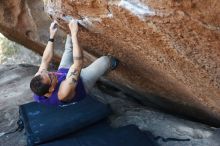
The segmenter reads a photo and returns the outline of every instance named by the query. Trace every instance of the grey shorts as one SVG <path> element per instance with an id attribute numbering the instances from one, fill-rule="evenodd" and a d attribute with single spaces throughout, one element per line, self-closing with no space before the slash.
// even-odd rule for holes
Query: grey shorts
<path id="1" fill-rule="evenodd" d="M 88 94 L 91 89 L 92 89 L 98 79 L 103 75 L 104 75 L 107 70 L 109 70 L 110 66 L 110 58 L 107 56 L 102 56 L 96 60 L 91 64 L 87 67 L 82 69 L 81 72 L 80 76 L 81 76 L 85 89 Z M 60 63 L 59 68 L 70 68 L 70 67 L 73 63 L 73 55 L 72 48 L 73 50 L 71 36 L 69 35 L 67 35 L 67 37 L 65 45 L 65 49 Z"/>

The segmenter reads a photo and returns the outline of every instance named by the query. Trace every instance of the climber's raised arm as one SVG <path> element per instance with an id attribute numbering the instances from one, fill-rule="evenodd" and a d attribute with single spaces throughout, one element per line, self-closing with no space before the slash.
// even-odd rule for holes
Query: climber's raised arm
<path id="1" fill-rule="evenodd" d="M 76 20 L 72 20 L 69 24 L 69 28 L 70 28 L 73 45 L 73 62 L 74 62 L 70 68 L 67 75 L 66 79 L 61 83 L 60 88 L 58 94 L 58 98 L 62 101 L 67 101 L 72 100 L 75 94 L 75 89 L 77 85 L 81 70 L 83 66 L 83 52 L 78 43 L 77 35 L 78 31 L 78 24 Z"/>
<path id="2" fill-rule="evenodd" d="M 78 29 L 78 24 L 77 20 L 72 19 L 74 20 L 70 21 L 69 26 L 71 33 L 73 48 L 73 66 L 71 67 L 75 66 L 81 68 L 82 68 L 83 62 L 83 52 L 78 43 L 78 37 L 77 39 Z"/>
<path id="3" fill-rule="evenodd" d="M 43 53 L 41 64 L 37 73 L 36 74 L 36 75 L 42 72 L 43 70 L 47 70 L 50 62 L 52 60 L 54 52 L 54 48 L 53 44 L 54 40 L 54 37 L 57 31 L 57 22 L 55 21 L 53 21 L 50 26 L 49 30 L 50 34 L 50 38 L 49 39 L 46 47 Z"/>

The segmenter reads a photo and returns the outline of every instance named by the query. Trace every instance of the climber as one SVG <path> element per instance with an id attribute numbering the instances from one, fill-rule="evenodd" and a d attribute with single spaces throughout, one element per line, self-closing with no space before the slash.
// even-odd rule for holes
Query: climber
<path id="1" fill-rule="evenodd" d="M 94 61 L 92 64 L 85 68 L 83 68 L 83 50 L 79 46 L 77 37 L 78 29 L 78 25 L 77 20 L 72 19 L 69 23 L 69 27 L 71 34 L 67 34 L 66 42 L 65 45 L 65 49 L 57 72 L 51 72 L 47 71 L 50 62 L 53 56 L 53 51 L 54 53 L 53 47 L 54 37 L 57 31 L 57 22 L 55 21 L 51 23 L 50 28 L 50 37 L 47 45 L 44 51 L 42 59 L 41 64 L 38 71 L 33 78 L 30 83 L 30 87 L 34 94 L 34 100 L 41 103 L 49 105 L 64 105 L 68 103 L 74 103 L 83 99 L 89 92 L 92 88 L 98 79 L 107 71 L 114 70 L 117 66 L 119 62 L 117 59 L 109 55 L 107 56 L 103 56 Z"/>

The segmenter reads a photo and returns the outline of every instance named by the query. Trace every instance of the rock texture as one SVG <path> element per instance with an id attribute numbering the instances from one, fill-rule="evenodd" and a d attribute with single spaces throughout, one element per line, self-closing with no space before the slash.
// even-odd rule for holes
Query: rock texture
<path id="1" fill-rule="evenodd" d="M 72 17 L 80 19 L 81 28 L 79 35 L 80 43 L 84 50 L 97 57 L 109 53 L 117 57 L 121 60 L 121 64 L 118 70 L 114 73 L 110 75 L 111 79 L 118 83 L 125 85 L 143 95 L 138 100 L 145 104 L 152 103 L 170 112 L 180 113 L 219 127 L 220 125 L 220 53 L 219 49 L 220 45 L 220 3 L 216 0 L 208 0 L 204 1 L 192 0 L 161 0 L 157 1 L 149 0 L 58 0 L 44 0 L 44 9 L 42 1 L 32 0 L 24 1 L 26 0 L 14 1 L 10 0 L 1 2 L 0 7 L 0 31 L 10 38 L 25 45 L 34 50 L 42 53 L 43 48 L 42 41 L 47 38 L 46 31 L 48 29 L 49 19 L 43 10 L 59 22 L 60 27 L 65 31 L 68 31 L 66 18 Z M 60 36 L 64 35 L 61 32 Z"/>
<path id="2" fill-rule="evenodd" d="M 19 109 L 18 108 L 19 105 L 32 101 L 32 94 L 29 85 L 31 79 L 37 70 L 38 68 L 34 66 L 28 65 L 0 65 L 0 73 L 1 71 L 0 80 L 0 95 L 1 93 L 0 102 L 0 109 L 1 113 L 0 126 L 0 145 L 3 146 L 13 146 L 17 145 L 18 146 L 22 146 L 26 145 L 26 141 L 24 133 L 24 131 L 20 133 L 21 132 L 12 133 L 14 134 L 4 135 L 4 133 L 12 131 L 14 131 L 17 127 L 16 123 L 19 118 L 18 113 Z"/>
<path id="3" fill-rule="evenodd" d="M 0 7 L 0 32 L 6 36 L 6 37 L 27 47 L 40 54 L 42 54 L 45 47 L 45 43 L 48 39 L 49 35 L 48 34 L 48 29 L 50 24 L 50 20 L 49 16 L 45 14 L 44 10 L 44 6 L 42 1 L 34 0 L 29 1 L 21 0 L 16 1 L 10 0 L 9 1 L 1 0 Z M 56 46 L 61 47 L 61 45 L 59 45 L 63 40 L 59 37 L 60 35 L 59 33 L 57 41 Z M 58 62 L 59 60 L 59 55 L 55 55 L 54 60 Z"/>

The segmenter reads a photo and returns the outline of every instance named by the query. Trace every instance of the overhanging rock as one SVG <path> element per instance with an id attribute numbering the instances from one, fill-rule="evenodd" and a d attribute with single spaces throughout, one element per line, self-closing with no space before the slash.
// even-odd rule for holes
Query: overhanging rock
<path id="1" fill-rule="evenodd" d="M 117 71 L 108 76 L 118 83 L 122 84 L 144 95 L 140 100 L 144 103 L 151 102 L 161 107 L 170 111 L 184 114 L 219 126 L 220 120 L 220 53 L 219 49 L 220 45 L 220 9 L 220 5 L 217 0 L 195 1 L 176 1 L 172 0 L 156 1 L 147 0 L 143 1 L 135 0 L 89 0 L 85 1 L 79 0 L 44 0 L 44 9 L 50 16 L 58 21 L 60 26 L 64 31 L 68 31 L 67 23 L 65 18 L 70 16 L 79 19 L 82 26 L 79 33 L 79 41 L 83 49 L 96 56 L 110 53 L 121 60 L 121 64 Z M 27 45 L 30 41 L 40 44 L 42 44 L 43 37 L 39 37 L 49 28 L 43 27 L 42 22 L 50 23 L 43 11 L 36 11 L 37 8 L 42 7 L 42 3 L 35 0 L 28 1 L 20 0 L 20 4 L 26 4 L 22 7 L 9 7 L 11 5 L 17 3 L 12 0 L 4 3 L 0 7 L 0 11 L 4 12 L 0 18 L 0 31 L 9 36 L 3 27 L 12 28 L 14 29 L 23 27 L 23 30 L 19 30 L 17 34 L 27 34 L 31 40 L 23 43 Z M 17 19 L 23 15 L 12 15 L 15 9 L 21 11 L 21 8 L 28 14 L 22 19 Z M 26 37 L 15 38 L 11 33 L 10 37 L 18 42 Z M 31 33 L 22 32 L 28 28 L 31 29 Z M 11 13 L 6 13 L 6 6 Z M 26 23 L 31 25 L 25 25 L 26 20 L 30 20 Z M 17 25 L 8 25 L 12 22 Z M 15 19 L 7 19 L 10 16 Z M 14 23 L 15 20 L 21 23 Z"/>

